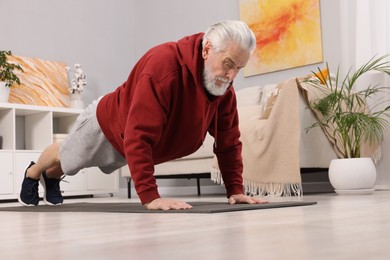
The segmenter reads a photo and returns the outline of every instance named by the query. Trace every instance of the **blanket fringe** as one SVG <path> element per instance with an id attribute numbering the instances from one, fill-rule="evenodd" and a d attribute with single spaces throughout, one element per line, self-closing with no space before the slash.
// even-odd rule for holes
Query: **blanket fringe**
<path id="1" fill-rule="evenodd" d="M 302 183 L 262 183 L 254 182 L 250 180 L 244 180 L 244 190 L 246 194 L 253 196 L 302 196 L 303 192 Z M 221 173 L 218 168 L 212 167 L 211 172 L 211 180 L 216 183 L 222 185 L 224 184 Z"/>
<path id="2" fill-rule="evenodd" d="M 244 180 L 244 188 L 246 193 L 249 194 L 253 196 L 301 196 L 303 195 L 302 186 L 300 183 L 259 183 L 248 180 Z"/>
<path id="3" fill-rule="evenodd" d="M 215 183 L 222 185 L 224 184 L 222 176 L 220 172 L 219 168 L 215 167 L 215 165 L 213 165 L 211 169 L 211 180 Z"/>

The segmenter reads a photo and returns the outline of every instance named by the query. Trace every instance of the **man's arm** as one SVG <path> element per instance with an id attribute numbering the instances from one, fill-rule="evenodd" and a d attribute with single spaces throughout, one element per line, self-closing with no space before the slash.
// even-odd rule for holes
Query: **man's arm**
<path id="1" fill-rule="evenodd" d="M 214 119 L 211 123 L 209 130 L 210 134 L 214 136 L 216 144 L 214 147 L 214 152 L 217 156 L 219 168 L 224 182 L 228 198 L 234 194 L 244 194 L 242 174 L 243 169 L 242 156 L 241 154 L 242 150 L 242 144 L 240 140 L 240 133 L 238 125 L 239 121 L 234 90 L 231 88 L 222 98 L 218 107 L 217 120 Z"/>
<path id="2" fill-rule="evenodd" d="M 230 93 L 227 93 L 226 97 L 220 104 L 220 114 L 218 120 L 217 135 L 217 147 L 213 148 L 218 158 L 218 161 L 227 192 L 228 202 L 230 204 L 235 204 L 244 203 L 253 204 L 268 203 L 264 200 L 255 198 L 244 195 L 242 173 L 243 168 L 241 150 L 242 145 L 239 139 L 240 135 L 238 124 L 238 115 L 236 103 L 236 98 L 233 90 L 230 90 Z M 211 126 L 211 132 L 215 127 L 216 126 Z"/>

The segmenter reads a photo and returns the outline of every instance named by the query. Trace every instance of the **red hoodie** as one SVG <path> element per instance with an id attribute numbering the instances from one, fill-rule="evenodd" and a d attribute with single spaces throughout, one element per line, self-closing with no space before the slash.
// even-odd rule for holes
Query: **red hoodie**
<path id="1" fill-rule="evenodd" d="M 99 103 L 97 110 L 97 118 L 103 132 L 110 142 L 122 156 L 126 158 L 136 190 L 143 204 L 160 197 L 154 176 L 154 165 L 185 156 L 194 152 L 201 146 L 208 131 L 216 141 L 214 152 L 217 156 L 228 196 L 243 193 L 242 178 L 242 162 L 241 151 L 242 145 L 239 140 L 238 117 L 235 94 L 232 86 L 222 97 L 210 96 L 205 90 L 203 83 L 204 60 L 201 56 L 203 32 L 191 36 L 185 37 L 177 42 L 170 42 L 155 47 L 150 50 L 140 59 L 131 72 L 128 80 L 119 87 L 115 91 L 104 96 Z"/>

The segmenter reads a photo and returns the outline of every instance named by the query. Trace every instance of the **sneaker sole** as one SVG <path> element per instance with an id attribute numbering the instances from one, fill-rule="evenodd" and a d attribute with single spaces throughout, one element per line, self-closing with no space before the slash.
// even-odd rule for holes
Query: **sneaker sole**
<path id="1" fill-rule="evenodd" d="M 26 204 L 25 201 L 24 203 L 20 197 L 20 193 L 18 196 L 18 202 L 24 206 L 29 207 L 38 206 L 38 203 L 37 205 L 33 204 Z"/>
<path id="2" fill-rule="evenodd" d="M 45 182 L 42 175 L 41 174 L 40 181 L 40 182 L 44 189 L 44 193 L 43 200 L 46 205 L 53 206 L 58 206 L 64 204 L 62 203 L 54 204 L 48 201 L 47 202 L 46 195 L 46 187 Z"/>

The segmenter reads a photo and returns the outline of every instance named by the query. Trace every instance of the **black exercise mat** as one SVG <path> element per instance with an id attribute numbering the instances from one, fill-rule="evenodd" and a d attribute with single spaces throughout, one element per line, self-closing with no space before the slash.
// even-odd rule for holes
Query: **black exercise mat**
<path id="1" fill-rule="evenodd" d="M 271 202 L 263 204 L 239 204 L 229 205 L 228 203 L 218 202 L 190 202 L 188 203 L 194 207 L 192 209 L 182 210 L 169 210 L 165 211 L 161 210 L 147 210 L 144 206 L 139 203 L 72 203 L 55 206 L 42 205 L 26 207 L 22 206 L 12 207 L 0 207 L 0 211 L 25 212 L 95 212 L 118 213 L 216 213 L 236 211 L 265 209 L 285 207 L 304 206 L 317 204 L 317 202 L 295 201 L 286 201 L 284 202 Z"/>

